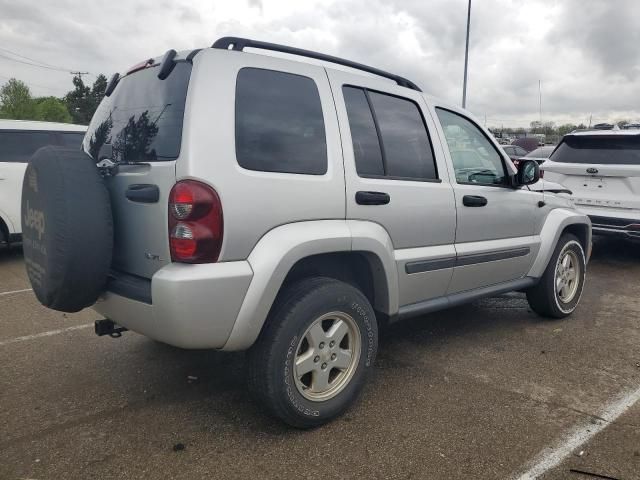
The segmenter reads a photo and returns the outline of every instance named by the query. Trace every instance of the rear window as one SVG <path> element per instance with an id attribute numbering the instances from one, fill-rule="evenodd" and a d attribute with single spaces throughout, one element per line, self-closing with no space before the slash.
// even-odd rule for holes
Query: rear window
<path id="1" fill-rule="evenodd" d="M 602 164 L 640 165 L 640 135 L 626 136 L 614 135 L 616 136 L 593 135 L 595 136 L 566 136 L 552 155 L 550 160 L 563 163 Z"/>
<path id="2" fill-rule="evenodd" d="M 180 153 L 185 103 L 192 64 L 185 62 L 178 62 L 169 76 L 164 80 L 157 79 L 158 67 L 147 68 L 123 77 L 110 97 L 105 97 L 91 120 L 84 144 L 84 148 L 96 161 L 103 144 L 112 144 L 114 160 L 128 163 L 175 160 Z"/>
<path id="3" fill-rule="evenodd" d="M 32 155 L 40 148 L 54 143 L 53 137 L 49 132 L 35 131 L 0 131 L 0 162 L 21 163 L 27 163 Z"/>

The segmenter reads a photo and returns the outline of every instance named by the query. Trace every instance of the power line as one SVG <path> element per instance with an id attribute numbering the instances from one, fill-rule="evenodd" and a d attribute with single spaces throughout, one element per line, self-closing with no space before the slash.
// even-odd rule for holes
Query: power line
<path id="1" fill-rule="evenodd" d="M 5 52 L 16 57 L 21 57 L 19 58 L 14 58 L 10 56 L 0 53 L 0 58 L 11 61 L 34 67 L 74 74 L 87 75 L 93 75 L 89 72 L 75 72 L 71 69 L 46 63 L 23 55 L 5 48 L 0 48 L 0 51 Z"/>
<path id="2" fill-rule="evenodd" d="M 81 81 L 82 81 L 82 75 L 88 75 L 89 73 L 90 72 L 72 71 L 71 70 L 70 74 L 74 75 L 74 77 L 78 76 Z"/>
<path id="3" fill-rule="evenodd" d="M 57 68 L 66 70 L 70 70 L 63 67 L 61 67 L 57 66 L 31 58 L 5 48 L 0 48 L 0 51 L 2 51 L 29 61 L 40 65 L 53 68 Z"/>
<path id="4" fill-rule="evenodd" d="M 71 71 L 63 68 L 53 67 L 52 67 L 29 62 L 1 54 L 0 53 L 0 58 L 34 67 L 42 68 L 50 70 L 65 72 L 69 73 Z"/>

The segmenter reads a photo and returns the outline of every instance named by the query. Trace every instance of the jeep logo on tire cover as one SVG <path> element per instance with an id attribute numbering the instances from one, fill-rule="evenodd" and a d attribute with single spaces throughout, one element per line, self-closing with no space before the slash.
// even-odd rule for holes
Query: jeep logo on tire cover
<path id="1" fill-rule="evenodd" d="M 45 217 L 43 212 L 30 207 L 29 199 L 26 202 L 26 209 L 24 219 L 24 225 L 26 228 L 30 228 L 34 230 L 38 233 L 38 240 L 42 241 L 42 237 L 45 231 Z"/>
<path id="2" fill-rule="evenodd" d="M 596 174 L 598 173 L 598 169 L 596 168 L 591 167 L 591 168 L 586 169 L 587 173 L 592 174 Z"/>

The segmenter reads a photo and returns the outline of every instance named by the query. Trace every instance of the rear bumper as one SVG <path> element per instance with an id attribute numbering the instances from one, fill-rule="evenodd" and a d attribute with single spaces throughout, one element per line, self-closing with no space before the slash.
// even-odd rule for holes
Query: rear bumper
<path id="1" fill-rule="evenodd" d="M 625 209 L 610 207 L 576 205 L 576 209 L 589 216 L 592 223 L 592 231 L 594 235 L 613 236 L 621 238 L 640 240 L 640 210 L 634 209 Z"/>
<path id="2" fill-rule="evenodd" d="M 638 240 L 640 240 L 640 218 L 636 219 L 590 215 L 590 218 L 592 222 L 592 230 L 594 234 L 599 235 L 613 236 L 623 238 Z"/>
<path id="3" fill-rule="evenodd" d="M 595 225 L 594 223 L 593 230 L 593 235 L 607 236 L 627 239 L 632 240 L 640 241 L 640 229 L 632 230 L 627 229 L 629 228 L 611 226 Z"/>
<path id="4" fill-rule="evenodd" d="M 179 347 L 192 349 L 205 348 L 222 348 L 228 339 L 253 276 L 252 269 L 247 261 L 200 265 L 170 264 L 155 273 L 151 281 L 121 278 L 109 285 L 109 289 L 93 307 L 97 312 L 121 326 L 159 341 Z M 150 284 L 150 298 L 146 294 Z"/>

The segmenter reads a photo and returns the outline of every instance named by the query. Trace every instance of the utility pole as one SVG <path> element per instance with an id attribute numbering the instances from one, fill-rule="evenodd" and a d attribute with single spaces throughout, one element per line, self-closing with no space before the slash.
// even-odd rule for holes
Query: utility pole
<path id="1" fill-rule="evenodd" d="M 539 120 L 542 127 L 542 103 L 541 84 L 541 80 L 539 80 Z"/>
<path id="2" fill-rule="evenodd" d="M 90 72 L 72 71 L 68 73 L 72 74 L 75 78 L 76 76 L 79 77 L 81 81 L 82 79 L 82 75 L 88 75 L 89 73 Z"/>
<path id="3" fill-rule="evenodd" d="M 470 24 L 471 4 L 471 0 L 468 0 L 468 12 L 467 16 L 466 39 L 465 55 L 464 70 L 463 91 L 462 102 L 462 108 L 466 108 L 466 98 L 467 80 L 468 58 L 469 42 Z"/>

